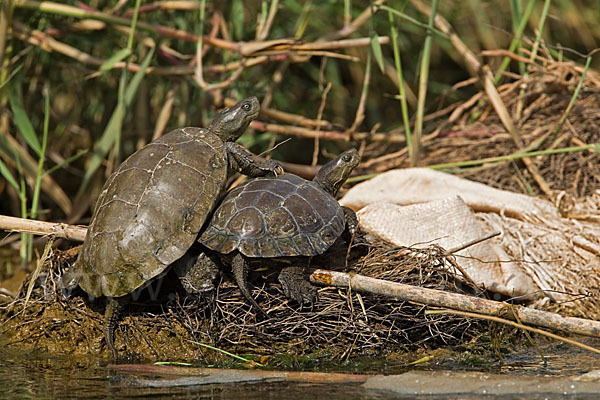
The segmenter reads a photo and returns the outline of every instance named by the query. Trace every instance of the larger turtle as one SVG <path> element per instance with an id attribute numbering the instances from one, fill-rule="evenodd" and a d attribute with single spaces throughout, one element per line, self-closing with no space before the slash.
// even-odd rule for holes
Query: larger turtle
<path id="1" fill-rule="evenodd" d="M 357 217 L 352 209 L 340 206 L 335 197 L 339 189 L 360 161 L 359 154 L 354 148 L 341 154 L 321 168 L 313 180 L 309 181 L 292 174 L 287 174 L 277 178 L 256 178 L 230 191 L 215 210 L 210 221 L 198 240 L 208 248 L 222 254 L 231 254 L 223 259 L 231 263 L 234 276 L 242 293 L 260 312 L 265 313 L 251 296 L 247 288 L 247 271 L 249 263 L 256 259 L 303 256 L 308 257 L 322 254 L 327 251 L 346 229 L 352 234 L 357 226 Z M 298 267 L 287 267 L 280 272 L 279 279 L 286 294 L 302 303 L 314 301 L 316 290 L 303 277 L 302 269 Z"/>
<path id="2" fill-rule="evenodd" d="M 147 145 L 126 159 L 107 180 L 97 201 L 83 247 L 74 266 L 63 279 L 63 285 L 68 289 L 77 285 L 94 297 L 107 296 L 104 330 L 106 344 L 116 358 L 117 354 L 114 345 L 114 330 L 123 302 L 128 300 L 125 296 L 141 288 L 183 255 L 195 241 L 200 230 L 221 194 L 225 184 L 229 167 L 253 177 L 262 176 L 282 169 L 275 161 L 256 161 L 251 153 L 235 142 L 259 113 L 260 107 L 257 97 L 250 97 L 217 114 L 207 128 L 189 127 L 174 130 Z"/>

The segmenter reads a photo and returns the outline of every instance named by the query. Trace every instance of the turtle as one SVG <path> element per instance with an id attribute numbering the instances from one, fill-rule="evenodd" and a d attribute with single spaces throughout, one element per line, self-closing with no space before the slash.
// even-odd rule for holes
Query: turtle
<path id="1" fill-rule="evenodd" d="M 260 108 L 259 100 L 253 96 L 217 113 L 207 128 L 187 127 L 173 130 L 145 146 L 127 158 L 106 181 L 96 203 L 83 246 L 74 265 L 62 279 L 63 288 L 68 291 L 78 285 L 92 297 L 106 296 L 107 300 L 104 318 L 104 333 L 107 346 L 116 360 L 117 354 L 114 344 L 114 331 L 123 306 L 130 300 L 127 296 L 146 287 L 151 280 L 167 270 L 170 265 L 184 255 L 196 240 L 202 226 L 222 194 L 230 168 L 252 177 L 283 172 L 279 164 L 272 160 L 255 160 L 252 154 L 235 142 L 258 115 Z"/>
<path id="2" fill-rule="evenodd" d="M 303 257 L 311 257 L 325 253 L 344 232 L 352 236 L 357 228 L 357 217 L 352 209 L 340 205 L 335 198 L 338 191 L 360 160 L 357 150 L 351 149 L 344 152 L 321 168 L 311 182 L 293 174 L 286 174 L 276 178 L 266 177 L 251 179 L 246 183 L 229 191 L 214 211 L 207 225 L 200 234 L 198 241 L 208 249 L 228 256 L 220 258 L 231 265 L 234 277 L 244 297 L 262 314 L 267 315 L 249 293 L 247 286 L 247 272 L 249 263 L 272 259 Z M 286 295 L 302 304 L 308 302 L 312 304 L 316 296 L 316 289 L 304 278 L 303 267 L 283 267 L 278 278 Z"/>

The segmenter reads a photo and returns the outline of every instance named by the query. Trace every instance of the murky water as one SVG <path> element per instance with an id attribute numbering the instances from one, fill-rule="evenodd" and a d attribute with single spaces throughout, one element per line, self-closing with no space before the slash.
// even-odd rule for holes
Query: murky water
<path id="1" fill-rule="evenodd" d="M 378 399 L 399 399 L 416 397 L 363 388 L 360 384 L 328 384 L 324 385 L 289 383 L 270 383 L 213 385 L 178 387 L 150 387 L 138 386 L 142 380 L 129 374 L 116 372 L 108 367 L 107 361 L 84 357 L 55 356 L 41 353 L 25 354 L 2 349 L 0 359 L 0 399 L 98 399 L 102 398 L 121 399 L 144 398 L 195 399 L 300 399 L 312 399 L 325 398 L 331 400 Z M 487 365 L 465 367 L 459 352 L 456 358 L 447 358 L 440 362 L 433 361 L 417 369 L 424 371 L 438 370 L 432 375 L 434 388 L 436 374 L 444 375 L 444 371 L 477 370 L 489 373 L 498 373 L 509 382 L 516 377 L 561 377 L 581 375 L 592 370 L 600 370 L 600 355 L 595 354 L 569 346 L 553 345 L 551 351 L 544 349 L 544 361 L 533 349 L 525 354 L 509 355 L 501 362 L 497 360 Z M 501 396 L 477 395 L 438 395 L 419 397 L 430 399 L 476 399 L 480 398 L 511 399 L 597 399 L 599 394 L 530 393 L 526 395 L 506 394 Z M 377 367 L 375 363 L 366 369 L 371 373 L 399 374 L 407 371 L 406 366 L 385 363 Z M 341 368 L 336 372 L 351 372 Z M 145 376 L 144 381 L 153 378 Z M 598 386 L 600 394 L 600 381 Z"/>

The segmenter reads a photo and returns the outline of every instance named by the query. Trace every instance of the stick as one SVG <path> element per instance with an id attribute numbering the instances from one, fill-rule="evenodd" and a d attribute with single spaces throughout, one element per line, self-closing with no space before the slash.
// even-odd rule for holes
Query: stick
<path id="1" fill-rule="evenodd" d="M 474 313 L 452 310 L 434 310 L 436 311 L 427 312 L 427 314 L 452 314 L 467 317 L 484 319 L 513 326 L 521 329 L 530 331 L 547 336 L 553 339 L 561 341 L 584 349 L 595 353 L 600 354 L 600 350 L 582 343 L 539 329 L 535 328 L 502 318 Z"/>
<path id="2" fill-rule="evenodd" d="M 0 215 L 0 230 L 32 233 L 40 235 L 53 235 L 57 237 L 63 238 L 76 241 L 84 241 L 87 231 L 87 227 L 60 223 L 46 222 L 13 217 Z"/>
<path id="3" fill-rule="evenodd" d="M 521 322 L 546 328 L 560 330 L 566 332 L 595 337 L 600 337 L 600 322 L 580 318 L 563 316 L 558 314 L 500 302 L 432 289 L 419 287 L 367 277 L 365 276 L 318 269 L 311 274 L 310 278 L 311 282 L 327 286 L 350 288 L 357 291 L 388 296 L 401 300 L 414 302 L 426 305 L 448 308 L 463 311 L 496 316 L 500 316 L 512 318 L 512 312 Z"/>
<path id="4" fill-rule="evenodd" d="M 163 382 L 164 386 L 180 386 L 194 384 L 234 383 L 269 382 L 287 382 L 340 384 L 364 383 L 370 375 L 334 373 L 283 371 L 241 370 L 209 368 L 195 368 L 171 366 L 164 366 L 133 364 L 125 364 L 117 365 L 111 364 L 107 368 L 115 371 L 146 376 L 160 376 L 159 382 Z M 173 378 L 178 376 L 191 378 L 178 380 Z"/>

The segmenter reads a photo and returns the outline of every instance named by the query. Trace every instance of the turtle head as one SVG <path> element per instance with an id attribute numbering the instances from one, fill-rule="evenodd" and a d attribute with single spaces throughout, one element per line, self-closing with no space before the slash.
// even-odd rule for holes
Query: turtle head
<path id="1" fill-rule="evenodd" d="M 223 140 L 225 142 L 229 141 L 234 142 L 242 135 L 252 121 L 258 116 L 260 109 L 260 104 L 256 96 L 252 96 L 241 101 L 232 107 L 220 111 L 213 119 L 210 124 L 208 129 Z"/>
<path id="2" fill-rule="evenodd" d="M 329 193 L 333 196 L 335 196 L 340 188 L 347 179 L 352 171 L 360 162 L 360 157 L 356 149 L 351 149 L 342 153 L 336 158 L 323 166 L 318 172 L 313 180 Z"/>

